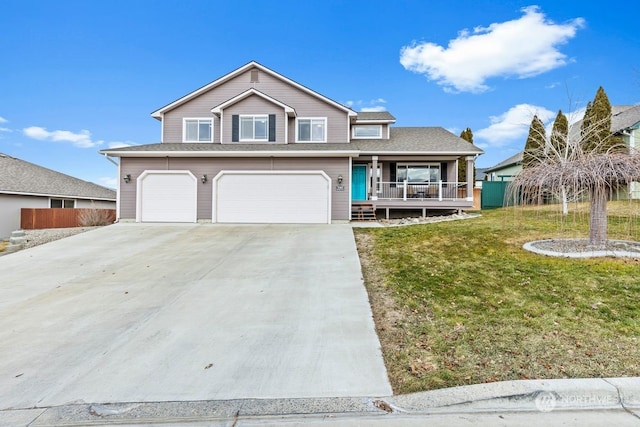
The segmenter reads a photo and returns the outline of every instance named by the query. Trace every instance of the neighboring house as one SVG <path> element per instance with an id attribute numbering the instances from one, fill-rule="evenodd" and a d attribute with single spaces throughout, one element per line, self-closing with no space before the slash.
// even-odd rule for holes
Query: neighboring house
<path id="1" fill-rule="evenodd" d="M 522 169 L 523 152 L 519 152 L 505 160 L 485 170 L 484 173 L 487 178 L 487 181 L 511 181 Z"/>
<path id="2" fill-rule="evenodd" d="M 102 150 L 107 156 L 120 158 L 118 219 L 141 222 L 289 223 L 327 223 L 350 220 L 354 207 L 364 205 L 376 209 L 405 209 L 434 210 L 461 210 L 473 207 L 473 175 L 464 183 L 457 182 L 457 162 L 467 162 L 467 170 L 473 170 L 475 157 L 483 151 L 440 127 L 392 127 L 396 119 L 387 112 L 356 112 L 256 62 L 251 62 L 151 113 L 161 124 L 161 143 Z"/>
<path id="3" fill-rule="evenodd" d="M 640 105 L 634 106 L 612 106 L 612 124 L 611 128 L 613 132 L 621 137 L 624 143 L 632 149 L 640 150 Z M 627 187 L 626 191 L 621 193 L 621 196 L 633 199 L 640 199 L 640 182 L 634 182 Z"/>
<path id="4" fill-rule="evenodd" d="M 611 125 L 611 132 L 616 135 L 620 136 L 625 144 L 631 148 L 636 149 L 640 149 L 640 106 L 612 106 Z M 523 151 L 503 161 L 492 167 L 484 171 L 488 181 L 509 181 L 522 170 Z M 625 198 L 629 197 L 635 199 L 640 199 L 640 183 L 636 182 L 618 192 L 618 197 Z M 571 126 L 569 139 L 579 138 L 582 121 L 582 119 Z"/>
<path id="5" fill-rule="evenodd" d="M 478 188 L 482 188 L 482 185 L 485 178 L 485 173 L 487 169 L 488 168 L 476 168 L 475 173 L 475 187 Z"/>
<path id="6" fill-rule="evenodd" d="M 20 228 L 21 208 L 86 208 L 93 207 L 114 209 L 116 204 L 116 191 L 63 174 L 16 158 L 0 153 L 0 238 L 5 239 L 10 236 L 11 232 Z"/>

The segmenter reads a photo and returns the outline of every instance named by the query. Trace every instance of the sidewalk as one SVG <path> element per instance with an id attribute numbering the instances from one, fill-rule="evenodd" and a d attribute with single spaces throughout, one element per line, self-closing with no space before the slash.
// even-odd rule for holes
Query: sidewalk
<path id="1" fill-rule="evenodd" d="M 369 397 L 302 399 L 247 399 L 215 401 L 97 404 L 72 404 L 47 408 L 0 411 L 0 426 L 20 426 L 136 425 L 209 426 L 318 426 L 413 426 L 484 425 L 523 426 L 535 423 L 539 425 L 601 425 L 640 426 L 640 377 L 629 378 L 513 381 L 466 386 L 390 397 Z"/>

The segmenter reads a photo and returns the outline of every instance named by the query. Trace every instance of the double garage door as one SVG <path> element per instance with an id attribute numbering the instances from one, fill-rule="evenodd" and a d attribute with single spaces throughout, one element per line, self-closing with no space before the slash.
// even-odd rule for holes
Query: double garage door
<path id="1" fill-rule="evenodd" d="M 212 191 L 212 221 L 220 223 L 331 223 L 331 180 L 323 171 L 222 171 L 207 186 L 207 191 Z M 197 199 L 198 185 L 205 186 L 190 171 L 145 171 L 138 180 L 138 211 L 137 220 L 141 222 L 197 222 Z"/>

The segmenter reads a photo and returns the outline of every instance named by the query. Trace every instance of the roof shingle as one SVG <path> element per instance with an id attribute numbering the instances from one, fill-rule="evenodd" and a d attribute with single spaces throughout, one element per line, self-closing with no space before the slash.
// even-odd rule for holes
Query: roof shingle
<path id="1" fill-rule="evenodd" d="M 116 201 L 116 194 L 114 190 L 58 172 L 0 153 L 0 193 L 22 194 L 52 196 L 62 196 L 83 199 Z"/>
<path id="2" fill-rule="evenodd" d="M 259 152 L 316 152 L 339 151 L 350 152 L 358 151 L 362 154 L 374 155 L 382 153 L 410 154 L 441 154 L 474 155 L 484 153 L 481 149 L 458 137 L 441 127 L 390 127 L 390 140 L 380 139 L 368 139 L 355 140 L 350 143 L 316 143 L 265 144 L 221 143 L 160 143 L 101 150 L 104 154 L 149 153 L 169 152 L 180 153 L 211 153 L 212 157 L 217 153 L 228 153 L 237 152 L 242 153 Z"/>

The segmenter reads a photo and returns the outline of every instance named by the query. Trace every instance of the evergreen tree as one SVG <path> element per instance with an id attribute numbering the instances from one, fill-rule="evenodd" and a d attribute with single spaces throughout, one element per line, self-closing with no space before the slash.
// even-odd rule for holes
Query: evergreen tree
<path id="1" fill-rule="evenodd" d="M 524 169 L 536 165 L 543 159 L 546 142 L 546 133 L 544 125 L 537 115 L 534 115 L 530 127 L 528 136 L 525 145 L 522 164 Z"/>
<path id="2" fill-rule="evenodd" d="M 467 163 L 465 159 L 458 159 L 458 182 L 466 182 L 467 178 Z M 471 128 L 467 128 L 460 133 L 460 138 L 461 138 L 472 144 L 473 144 L 473 134 Z M 473 172 L 475 178 L 475 169 Z"/>
<path id="3" fill-rule="evenodd" d="M 604 153 L 621 143 L 621 139 L 611 134 L 611 119 L 612 109 L 607 95 L 603 88 L 599 86 L 593 101 L 588 103 L 586 109 L 581 128 L 581 145 L 584 152 L 599 153 Z"/>
<path id="4" fill-rule="evenodd" d="M 569 127 L 567 118 L 560 108 L 554 121 L 554 122 L 550 138 L 550 143 L 553 150 L 552 154 L 556 156 L 561 160 L 566 159 L 568 155 L 567 150 L 567 143 Z"/>

